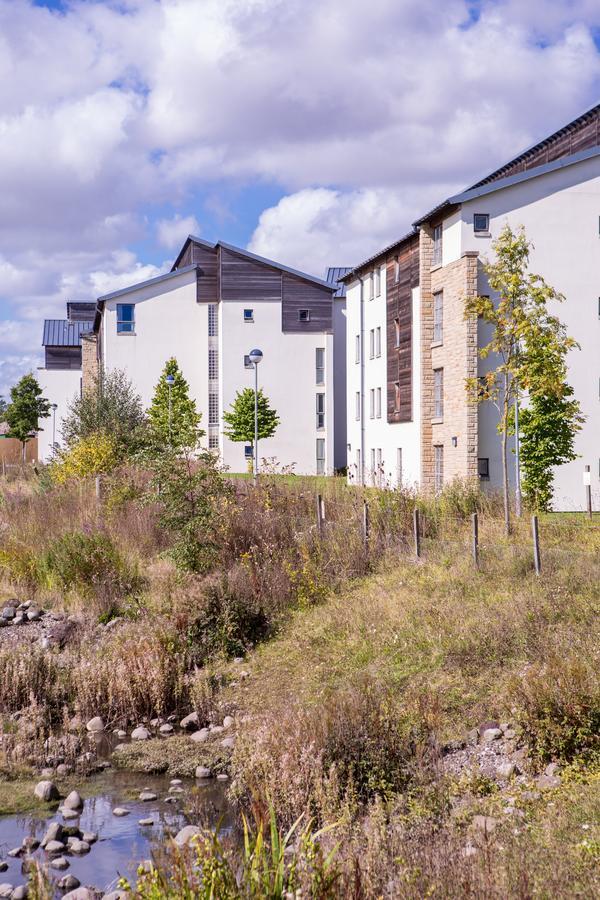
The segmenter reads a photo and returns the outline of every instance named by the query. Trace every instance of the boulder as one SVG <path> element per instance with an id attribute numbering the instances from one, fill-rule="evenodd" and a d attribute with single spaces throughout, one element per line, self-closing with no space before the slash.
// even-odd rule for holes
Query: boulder
<path id="1" fill-rule="evenodd" d="M 92 732 L 100 732 L 104 731 L 104 723 L 101 717 L 94 717 L 87 722 L 86 727 L 87 731 Z"/>
<path id="2" fill-rule="evenodd" d="M 130 814 L 130 810 L 121 807 L 117 807 L 113 809 L 113 815 L 114 815 L 118 817 L 122 817 Z"/>
<path id="3" fill-rule="evenodd" d="M 169 735 L 173 733 L 174 731 L 173 725 L 169 724 L 170 723 L 166 723 L 162 725 L 161 725 L 159 730 L 161 734 L 165 735 Z"/>
<path id="4" fill-rule="evenodd" d="M 0 872 L 3 872 L 7 870 L 8 868 L 8 863 L 7 863 L 4 861 L 0 861 Z"/>
<path id="5" fill-rule="evenodd" d="M 16 616 L 16 609 L 10 606 L 7 606 L 3 608 L 1 615 L 2 619 L 8 621 L 13 620 Z"/>
<path id="6" fill-rule="evenodd" d="M 52 822 L 49 826 L 41 842 L 41 845 L 44 849 L 50 841 L 62 842 L 64 831 L 62 824 L 57 822 Z"/>
<path id="7" fill-rule="evenodd" d="M 29 889 L 27 885 L 21 885 L 14 889 L 11 895 L 11 900 L 25 900 L 29 895 Z"/>
<path id="8" fill-rule="evenodd" d="M 124 892 L 120 891 L 114 891 L 103 895 L 102 900 L 127 900 L 129 895 Z"/>
<path id="9" fill-rule="evenodd" d="M 505 779 L 509 779 L 513 775 L 515 771 L 515 767 L 514 763 L 510 762 L 505 763 L 501 764 L 496 768 L 496 774 L 501 778 Z"/>
<path id="10" fill-rule="evenodd" d="M 132 741 L 143 741 L 148 740 L 151 736 L 150 731 L 144 726 L 139 726 L 132 731 L 131 736 Z"/>
<path id="11" fill-rule="evenodd" d="M 227 781 L 229 777 L 226 773 L 221 773 L 216 776 L 217 781 L 221 781 L 222 782 Z"/>
<path id="12" fill-rule="evenodd" d="M 87 854 L 90 850 L 90 845 L 86 841 L 80 840 L 76 838 L 71 838 L 68 842 L 68 848 L 70 852 L 76 855 L 83 855 Z"/>
<path id="13" fill-rule="evenodd" d="M 175 837 L 174 840 L 175 844 L 179 847 L 183 847 L 190 843 L 190 842 L 196 835 L 200 834 L 200 830 L 197 826 L 187 825 L 182 828 Z"/>
<path id="14" fill-rule="evenodd" d="M 548 775 L 544 774 L 535 779 L 535 786 L 540 790 L 547 790 L 556 788 L 561 785 L 561 777 L 554 775 Z"/>
<path id="15" fill-rule="evenodd" d="M 38 783 L 34 789 L 34 793 L 35 797 L 44 802 L 49 802 L 57 800 L 61 797 L 55 784 L 52 781 L 46 780 Z"/>
<path id="16" fill-rule="evenodd" d="M 482 743 L 490 743 L 502 737 L 504 732 L 499 728 L 489 728 L 484 730 L 481 736 Z"/>
<path id="17" fill-rule="evenodd" d="M 26 614 L 28 620 L 33 622 L 41 620 L 42 615 L 42 611 L 37 608 L 29 608 Z"/>
<path id="18" fill-rule="evenodd" d="M 195 777 L 198 779 L 208 779 L 212 777 L 212 773 L 210 769 L 204 766 L 197 766 L 195 773 Z"/>
<path id="19" fill-rule="evenodd" d="M 139 820 L 139 825 L 144 826 L 151 826 L 154 824 L 154 820 L 151 818 L 145 818 Z"/>
<path id="20" fill-rule="evenodd" d="M 191 734 L 191 740 L 198 743 L 202 743 L 207 741 L 209 737 L 209 729 L 203 728 Z"/>
<path id="21" fill-rule="evenodd" d="M 9 883 L 0 883 L 0 898 L 10 898 L 14 889 L 13 885 Z"/>
<path id="22" fill-rule="evenodd" d="M 157 794 L 147 790 L 143 790 L 139 795 L 139 799 L 144 802 L 149 802 L 153 801 L 157 799 Z"/>
<path id="23" fill-rule="evenodd" d="M 72 790 L 64 800 L 62 804 L 63 809 L 67 809 L 78 810 L 82 809 L 83 805 L 83 801 L 79 793 L 75 790 Z"/>
<path id="24" fill-rule="evenodd" d="M 61 806 L 60 811 L 62 815 L 65 820 L 70 820 L 78 818 L 80 815 L 80 811 L 62 807 Z"/>
<path id="25" fill-rule="evenodd" d="M 98 841 L 98 834 L 95 832 L 83 832 L 82 836 L 82 840 L 86 842 L 90 845 Z"/>
<path id="26" fill-rule="evenodd" d="M 62 841 L 54 840 L 50 840 L 45 844 L 44 848 L 46 852 L 50 855 L 62 854 L 65 849 L 65 845 Z"/>
<path id="27" fill-rule="evenodd" d="M 64 876 L 59 880 L 57 885 L 60 890 L 67 891 L 72 891 L 80 886 L 80 882 L 78 878 L 71 874 L 67 874 L 69 875 Z"/>
<path id="28" fill-rule="evenodd" d="M 232 736 L 223 739 L 220 743 L 223 748 L 228 749 L 233 749 L 235 745 L 235 738 Z"/>
<path id="29" fill-rule="evenodd" d="M 78 887 L 75 889 L 70 891 L 66 894 L 64 894 L 62 900 L 95 900 L 96 894 L 87 888 L 85 887 Z"/>
<path id="30" fill-rule="evenodd" d="M 56 768 L 56 776 L 64 777 L 70 774 L 72 770 L 70 765 L 64 763 L 60 763 Z"/>
<path id="31" fill-rule="evenodd" d="M 180 723 L 181 728 L 188 730 L 196 730 L 198 726 L 199 722 L 198 714 L 196 712 L 192 712 L 187 716 L 182 719 Z"/>
<path id="32" fill-rule="evenodd" d="M 222 724 L 224 729 L 228 729 L 234 725 L 234 721 L 233 717 L 228 715 L 224 719 Z"/>
<path id="33" fill-rule="evenodd" d="M 61 855 L 54 858 L 50 861 L 50 866 L 54 869 L 61 871 L 67 869 L 70 865 L 69 861 L 65 857 Z"/>

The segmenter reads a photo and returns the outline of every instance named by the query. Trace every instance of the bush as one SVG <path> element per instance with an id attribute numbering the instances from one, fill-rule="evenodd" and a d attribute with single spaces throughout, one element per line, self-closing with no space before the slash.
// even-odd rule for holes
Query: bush
<path id="1" fill-rule="evenodd" d="M 96 432 L 80 439 L 68 450 L 60 453 L 57 461 L 51 464 L 51 474 L 54 481 L 58 484 L 64 484 L 71 478 L 85 478 L 110 472 L 118 465 L 118 455 L 116 441 L 106 433 Z"/>

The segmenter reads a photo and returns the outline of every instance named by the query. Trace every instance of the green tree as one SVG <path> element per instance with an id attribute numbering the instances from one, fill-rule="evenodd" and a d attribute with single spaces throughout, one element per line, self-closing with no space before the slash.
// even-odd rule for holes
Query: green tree
<path id="1" fill-rule="evenodd" d="M 140 396 L 136 391 L 123 370 L 113 369 L 100 375 L 80 396 L 75 396 L 71 402 L 66 416 L 62 421 L 62 432 L 66 445 L 70 449 L 83 440 L 98 434 L 108 435 L 114 442 L 119 457 L 123 459 L 138 449 L 143 442 L 146 420 Z"/>
<path id="2" fill-rule="evenodd" d="M 47 418 L 50 414 L 50 402 L 42 396 L 42 389 L 33 374 L 29 374 L 23 376 L 17 384 L 10 389 L 11 400 L 5 412 L 5 417 L 9 427 L 8 436 L 18 439 L 22 445 L 22 457 L 25 462 L 26 450 L 26 444 L 37 431 L 40 418 Z"/>
<path id="3" fill-rule="evenodd" d="M 465 316 L 478 316 L 493 328 L 491 339 L 479 351 L 480 358 L 489 360 L 492 366 L 484 376 L 467 380 L 467 389 L 473 402 L 493 402 L 499 413 L 498 431 L 501 435 L 505 524 L 506 532 L 511 530 L 510 516 L 507 442 L 511 429 L 514 402 L 520 392 L 528 391 L 531 397 L 564 398 L 568 388 L 564 376 L 564 358 L 570 349 L 577 346 L 575 341 L 567 336 L 558 318 L 549 313 L 547 304 L 565 299 L 540 276 L 527 271 L 531 246 L 523 228 L 514 233 L 507 223 L 493 246 L 496 260 L 483 264 L 489 285 L 496 299 L 480 296 L 467 298 L 465 302 Z"/>
<path id="4" fill-rule="evenodd" d="M 1 395 L 0 398 L 0 421 L 4 421 L 4 418 L 8 405 L 7 403 Z"/>
<path id="5" fill-rule="evenodd" d="M 246 388 L 241 391 L 238 391 L 229 411 L 223 414 L 223 418 L 227 426 L 223 433 L 232 441 L 251 443 L 254 456 L 255 422 L 255 391 L 251 388 Z M 267 439 L 274 434 L 281 420 L 260 388 L 257 397 L 257 410 L 258 436 L 259 440 Z"/>
<path id="6" fill-rule="evenodd" d="M 175 358 L 171 358 L 166 363 L 155 389 L 153 398 L 148 413 L 153 441 L 160 446 L 170 446 L 174 448 L 195 448 L 204 432 L 200 427 L 201 414 L 197 410 L 195 402 L 189 395 L 189 386 L 181 371 Z M 172 387 L 167 384 L 167 376 L 175 378 Z M 169 413 L 169 393 L 171 409 Z"/>

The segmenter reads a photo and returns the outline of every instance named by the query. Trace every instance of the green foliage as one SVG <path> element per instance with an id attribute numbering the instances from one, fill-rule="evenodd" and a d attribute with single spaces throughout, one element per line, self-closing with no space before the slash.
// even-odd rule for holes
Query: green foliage
<path id="1" fill-rule="evenodd" d="M 255 391 L 249 387 L 237 392 L 234 401 L 229 412 L 223 413 L 223 418 L 228 427 L 224 430 L 224 434 L 231 440 L 235 442 L 247 442 L 254 446 L 255 428 Z M 261 389 L 259 389 L 257 406 L 258 434 L 259 440 L 267 439 L 274 434 L 280 422 L 280 419 Z"/>
<path id="2" fill-rule="evenodd" d="M 465 300 L 465 316 L 479 316 L 492 327 L 492 336 L 489 342 L 478 351 L 482 360 L 492 356 L 499 362 L 481 378 L 467 379 L 467 389 L 474 402 L 494 402 L 500 414 L 498 430 L 502 437 L 503 480 L 506 530 L 510 530 L 510 516 L 508 493 L 507 438 L 510 432 L 512 405 L 519 392 L 528 391 L 531 396 L 561 398 L 565 396 L 564 357 L 576 344 L 567 334 L 559 319 L 548 312 L 548 303 L 561 301 L 565 298 L 538 275 L 527 272 L 531 247 L 522 228 L 516 234 L 507 223 L 493 246 L 496 259 L 484 265 L 490 289 L 496 297 L 470 297 Z"/>
<path id="3" fill-rule="evenodd" d="M 110 472 L 117 466 L 119 460 L 117 447 L 113 438 L 107 433 L 97 432 L 82 438 L 69 449 L 64 451 L 58 451 L 57 455 L 51 466 L 52 479 L 58 484 L 63 484 L 72 478 L 84 478 Z"/>
<path id="4" fill-rule="evenodd" d="M 4 398 L 5 397 L 0 396 L 0 420 L 4 421 L 4 418 L 8 405 Z"/>
<path id="5" fill-rule="evenodd" d="M 108 435 L 113 442 L 118 458 L 124 458 L 139 448 L 143 440 L 146 421 L 140 397 L 135 390 L 131 382 L 122 370 L 114 369 L 100 375 L 90 387 L 80 396 L 75 396 L 71 402 L 66 416 L 62 422 L 62 432 L 67 448 L 71 449 L 81 441 L 89 439 L 98 434 Z"/>
<path id="6" fill-rule="evenodd" d="M 198 665 L 203 665 L 212 657 L 219 656 L 232 657 L 244 655 L 248 650 L 265 637 L 272 628 L 266 612 L 257 602 L 253 604 L 237 596 L 229 590 L 225 578 L 222 583 L 208 586 L 203 602 L 192 623 L 187 630 L 187 641 L 193 649 L 194 656 Z"/>
<path id="7" fill-rule="evenodd" d="M 195 402 L 189 395 L 189 386 L 181 371 L 175 358 L 171 358 L 166 363 L 155 390 L 151 405 L 148 412 L 153 441 L 160 446 L 170 445 L 175 448 L 195 448 L 200 438 L 204 433 L 200 428 L 201 415 L 198 413 Z M 174 377 L 174 383 L 170 389 L 166 380 L 167 376 Z M 171 394 L 171 412 L 169 418 L 169 390 Z"/>
<path id="8" fill-rule="evenodd" d="M 17 384 L 11 388 L 11 402 L 5 410 L 5 417 L 10 429 L 8 436 L 18 439 L 23 444 L 23 456 L 25 453 L 25 445 L 38 429 L 39 418 L 47 418 L 50 414 L 50 405 L 48 400 L 42 396 L 42 389 L 33 374 L 29 373 L 21 378 Z"/>

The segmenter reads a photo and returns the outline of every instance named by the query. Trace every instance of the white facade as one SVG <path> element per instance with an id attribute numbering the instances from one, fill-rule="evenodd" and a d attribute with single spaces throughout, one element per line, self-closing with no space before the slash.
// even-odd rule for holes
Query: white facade
<path id="1" fill-rule="evenodd" d="M 72 400 L 81 394 L 81 370 L 73 369 L 48 369 L 41 367 L 38 371 L 37 379 L 42 390 L 42 395 L 57 406 L 56 410 L 51 412 L 50 418 L 40 419 L 38 437 L 38 456 L 41 461 L 49 461 L 52 456 L 53 431 L 55 433 L 55 441 L 57 445 L 62 445 L 62 419 L 65 418 Z"/>

